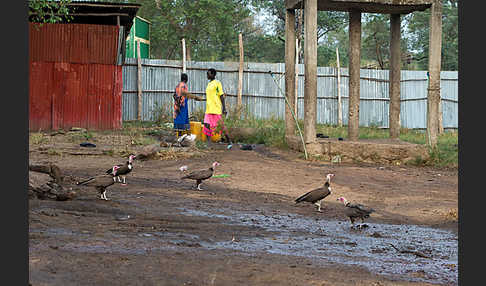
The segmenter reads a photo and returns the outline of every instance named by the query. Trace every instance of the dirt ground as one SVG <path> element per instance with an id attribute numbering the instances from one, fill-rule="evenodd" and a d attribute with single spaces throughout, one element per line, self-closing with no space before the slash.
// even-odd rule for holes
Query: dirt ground
<path id="1" fill-rule="evenodd" d="M 441 246 L 417 249 L 431 255 L 425 259 L 382 246 L 372 251 L 378 258 L 367 267 L 352 263 L 353 255 L 364 261 L 366 255 L 361 256 L 361 238 L 379 240 L 381 235 L 376 229 L 387 226 L 408 226 L 407 230 L 393 238 L 404 243 L 413 239 L 405 234 L 417 227 L 419 233 L 429 229 L 450 234 L 457 245 L 458 171 L 401 166 L 362 165 L 301 160 L 298 153 L 259 146 L 253 151 L 240 150 L 236 145 L 230 151 L 221 146 L 216 150 L 204 151 L 194 158 L 135 160 L 133 172 L 127 176 L 128 185 L 115 184 L 107 190 L 108 201 L 101 200 L 94 188 L 82 187 L 75 199 L 67 201 L 29 199 L 29 280 L 32 285 L 396 285 L 457 285 L 457 256 L 445 259 L 443 254 L 435 254 Z M 62 140 L 63 135 L 55 135 L 57 143 L 30 145 L 29 162 L 55 162 L 65 174 L 83 177 L 99 174 L 116 163 L 122 163 L 127 159 L 116 155 L 70 155 L 58 151 L 65 147 L 86 152 L 79 144 Z M 336 199 L 340 196 L 372 207 L 376 210 L 366 222 L 371 227 L 362 231 L 351 230 L 342 205 Z M 322 213 L 317 212 L 314 206 L 306 203 L 294 204 L 295 198 L 312 189 L 321 186 L 327 173 L 336 174 L 331 183 L 333 193 L 323 201 Z M 230 176 L 210 179 L 202 183 L 203 191 L 194 190 L 194 181 L 180 180 L 179 166 L 186 165 L 191 169 L 208 168 L 213 161 L 221 162 L 214 173 Z M 388 258 L 411 268 L 405 272 L 388 274 L 379 273 L 380 263 L 387 263 Z M 307 241 L 318 241 L 322 238 L 329 238 L 328 243 L 291 253 L 283 251 L 282 244 L 290 250 Z M 452 263 L 439 263 L 437 274 L 430 276 L 427 264 L 444 259 Z M 332 245 L 349 248 L 349 254 L 339 252 L 334 256 L 325 251 Z M 106 140 L 97 147 L 113 148 L 114 140 Z M 332 223 L 338 231 L 330 231 L 328 223 Z M 296 225 L 296 220 L 309 227 Z M 276 220 L 278 225 L 270 227 Z"/>

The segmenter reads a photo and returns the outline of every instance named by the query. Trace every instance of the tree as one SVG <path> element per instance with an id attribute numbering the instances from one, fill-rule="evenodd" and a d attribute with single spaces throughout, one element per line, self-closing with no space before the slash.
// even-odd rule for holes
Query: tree
<path id="1" fill-rule="evenodd" d="M 185 37 L 188 54 L 188 60 L 208 61 L 225 60 L 230 60 L 238 57 L 238 33 L 245 35 L 251 33 L 250 20 L 251 12 L 247 5 L 250 0 L 202 0 L 198 1 L 184 0 L 163 1 L 159 0 L 131 0 L 142 5 L 137 15 L 152 21 L 151 36 L 151 54 L 158 58 L 171 59 L 181 59 L 181 39 Z"/>
<path id="2" fill-rule="evenodd" d="M 442 15 L 442 41 L 441 70 L 458 70 L 458 0 L 443 0 Z M 411 13 L 406 19 L 408 23 L 408 31 L 410 34 L 410 50 L 413 51 L 413 60 L 417 62 L 418 69 L 427 70 L 428 68 L 429 31 L 429 27 L 430 9 L 424 11 Z"/>
<path id="3" fill-rule="evenodd" d="M 29 21 L 37 23 L 48 23 L 67 22 L 71 20 L 72 16 L 69 15 L 70 11 L 69 5 L 71 2 L 71 0 L 59 0 L 55 1 L 51 0 L 31 0 L 28 2 L 29 8 Z"/>

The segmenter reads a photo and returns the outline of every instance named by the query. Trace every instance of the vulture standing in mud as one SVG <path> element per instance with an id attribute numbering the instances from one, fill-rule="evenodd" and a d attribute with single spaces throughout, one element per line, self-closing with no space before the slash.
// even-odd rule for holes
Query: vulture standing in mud
<path id="1" fill-rule="evenodd" d="M 296 203 L 303 202 L 310 202 L 314 204 L 318 207 L 317 211 L 321 213 L 321 203 L 324 198 L 331 194 L 330 181 L 334 174 L 330 173 L 332 174 L 327 174 L 326 179 L 324 186 L 310 191 L 303 195 L 299 197 L 295 200 Z"/>
<path id="2" fill-rule="evenodd" d="M 118 181 L 121 182 L 120 176 L 124 177 L 123 178 L 123 184 L 121 185 L 126 185 L 126 175 L 132 171 L 133 169 L 133 161 L 136 157 L 134 155 L 130 155 L 127 162 L 125 164 L 121 164 L 117 165 L 119 168 L 117 172 L 117 176 L 113 175 L 113 180 L 115 181 L 117 177 L 118 179 Z M 106 174 L 112 174 L 112 169 L 108 169 L 106 172 Z"/>
<path id="3" fill-rule="evenodd" d="M 110 174 L 104 174 L 92 177 L 86 180 L 79 182 L 75 183 L 78 185 L 94 186 L 100 193 L 101 195 L 101 199 L 108 200 L 106 196 L 106 188 L 114 184 L 116 182 L 113 178 L 117 175 L 117 171 L 121 168 L 118 166 L 113 166 L 113 167 Z"/>
<path id="4" fill-rule="evenodd" d="M 215 167 L 220 165 L 221 164 L 215 161 L 210 168 L 200 170 L 196 170 L 188 173 L 184 176 L 180 178 L 183 179 L 189 179 L 196 180 L 196 186 L 197 190 L 202 190 L 200 187 L 202 181 L 208 179 L 213 176 L 215 168 Z M 186 166 L 182 166 L 180 169 L 181 171 L 186 172 L 187 168 Z"/>
<path id="5" fill-rule="evenodd" d="M 345 213 L 349 218 L 351 222 L 352 226 L 351 226 L 353 229 L 355 219 L 361 219 L 361 220 L 364 225 L 364 220 L 365 218 L 369 218 L 370 214 L 374 212 L 375 210 L 369 207 L 356 203 L 352 203 L 348 201 L 343 197 L 339 197 L 337 200 L 342 202 L 346 208 Z M 359 225 L 358 228 L 364 227 L 363 226 L 363 225 Z"/>

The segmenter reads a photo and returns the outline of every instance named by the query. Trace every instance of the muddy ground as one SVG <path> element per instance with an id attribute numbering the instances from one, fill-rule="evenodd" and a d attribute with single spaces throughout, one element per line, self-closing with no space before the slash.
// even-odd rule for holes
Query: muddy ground
<path id="1" fill-rule="evenodd" d="M 133 172 L 127 176 L 127 185 L 116 184 L 107 190 L 108 201 L 101 200 L 94 188 L 83 187 L 75 199 L 67 201 L 29 199 L 29 280 L 32 285 L 414 285 L 457 285 L 457 235 L 458 177 L 457 170 L 443 170 L 405 166 L 338 164 L 320 161 L 304 161 L 299 154 L 260 146 L 252 151 L 240 150 L 237 145 L 230 151 L 221 146 L 217 150 L 197 152 L 194 158 L 135 160 Z M 102 147 L 113 148 L 117 140 L 98 141 L 98 147 L 86 151 L 77 142 L 63 141 L 63 135 L 56 135 L 57 143 L 31 144 L 29 152 L 29 162 L 51 162 L 57 164 L 65 174 L 87 177 L 101 173 L 112 165 L 127 160 L 117 155 L 72 155 L 74 150 L 93 153 Z M 368 228 L 353 230 L 343 212 L 343 207 L 336 199 L 340 196 L 373 207 L 376 211 L 367 222 Z M 309 203 L 295 204 L 294 199 L 311 189 L 321 186 L 327 173 L 335 173 L 332 183 L 333 193 L 324 200 L 321 214 Z M 194 190 L 194 181 L 181 181 L 179 167 L 186 164 L 191 169 L 208 168 L 214 160 L 221 163 L 214 173 L 230 175 L 222 178 L 212 178 L 202 184 L 203 191 Z M 72 152 L 63 153 L 63 148 Z"/>

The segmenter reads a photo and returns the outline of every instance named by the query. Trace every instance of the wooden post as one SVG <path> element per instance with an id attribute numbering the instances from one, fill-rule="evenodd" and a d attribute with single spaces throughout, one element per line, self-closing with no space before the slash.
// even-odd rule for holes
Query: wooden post
<path id="1" fill-rule="evenodd" d="M 338 47 L 336 47 L 336 51 L 337 67 L 337 88 L 338 108 L 338 126 L 341 127 L 342 127 L 342 105 L 341 90 L 340 85 L 341 87 L 341 80 L 340 82 L 341 77 L 340 70 L 340 64 Z"/>
<path id="2" fill-rule="evenodd" d="M 350 44 L 349 63 L 349 97 L 348 120 L 348 139 L 352 141 L 357 141 L 359 137 L 359 115 L 360 93 L 360 60 L 361 38 L 361 12 L 358 10 L 349 11 L 349 40 Z"/>
<path id="3" fill-rule="evenodd" d="M 441 53 L 442 19 L 442 0 L 434 0 L 431 7 L 429 38 L 429 64 L 428 68 L 429 72 L 429 81 L 427 103 L 427 144 L 431 147 L 436 147 L 438 141 L 439 123 L 440 88 Z"/>
<path id="4" fill-rule="evenodd" d="M 296 81 L 295 86 L 295 94 L 294 113 L 297 119 L 298 117 L 298 89 L 299 73 L 299 69 L 298 65 L 300 61 L 300 57 L 302 48 L 301 49 L 302 41 L 302 37 L 303 17 L 303 13 L 304 13 L 302 5 L 303 5 L 303 2 L 301 2 L 301 9 L 299 9 L 299 12 L 297 22 L 297 27 L 298 29 L 296 35 L 296 60 L 295 77 Z"/>
<path id="5" fill-rule="evenodd" d="M 389 78 L 390 82 L 389 87 L 389 95 L 390 99 L 389 110 L 389 126 L 390 138 L 394 139 L 398 139 L 400 134 L 400 61 L 400 14 L 390 14 L 390 28 L 391 32 L 390 43 L 390 59 Z"/>
<path id="6" fill-rule="evenodd" d="M 316 111 L 317 105 L 317 0 L 305 0 L 304 11 L 305 17 L 304 21 L 305 21 L 304 27 L 305 31 L 304 54 L 305 73 L 304 96 L 304 140 L 306 144 L 311 143 L 316 141 L 316 127 L 317 115 Z"/>
<path id="7" fill-rule="evenodd" d="M 296 43 L 296 49 L 295 54 L 296 52 L 295 61 L 295 94 L 294 99 L 295 97 L 294 106 L 294 113 L 297 118 L 298 118 L 298 88 L 299 70 L 299 66 L 298 68 L 299 60 L 299 51 L 300 53 L 299 40 L 297 36 L 295 41 Z"/>
<path id="8" fill-rule="evenodd" d="M 441 94 L 439 92 L 439 109 L 438 113 L 439 113 L 438 117 L 439 133 L 440 134 L 444 133 L 443 121 L 443 117 L 442 106 Z"/>
<path id="9" fill-rule="evenodd" d="M 285 24 L 285 94 L 287 98 L 289 104 L 285 106 L 285 135 L 295 135 L 296 125 L 295 121 L 293 119 L 292 112 L 291 108 L 294 109 L 293 103 L 294 104 L 296 95 L 295 90 L 295 45 L 295 9 L 286 9 Z"/>
<path id="10" fill-rule="evenodd" d="M 137 41 L 137 84 L 138 104 L 138 111 L 137 118 L 140 122 L 141 121 L 142 109 L 142 68 L 141 64 L 140 45 L 140 41 Z"/>
<path id="11" fill-rule="evenodd" d="M 242 101 L 243 78 L 244 61 L 244 57 L 243 42 L 242 35 L 240 32 L 239 37 L 239 53 L 240 59 L 239 63 L 238 80 L 238 84 L 237 105 L 237 111 L 238 117 L 241 115 Z"/>
<path id="12" fill-rule="evenodd" d="M 182 65 L 183 73 L 186 73 L 186 51 L 185 40 L 183 37 L 182 42 L 182 56 L 183 60 L 182 61 Z"/>

